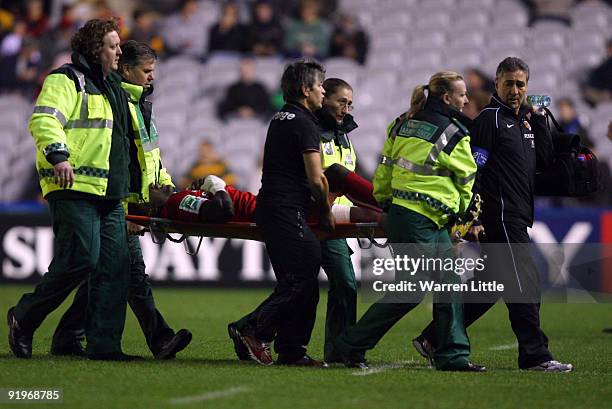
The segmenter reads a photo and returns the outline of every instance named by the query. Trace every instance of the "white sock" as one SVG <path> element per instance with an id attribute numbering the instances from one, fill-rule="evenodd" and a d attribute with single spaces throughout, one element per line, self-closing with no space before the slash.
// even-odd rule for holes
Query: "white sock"
<path id="1" fill-rule="evenodd" d="M 343 223 L 349 223 L 350 221 L 350 212 L 351 206 L 346 205 L 334 204 L 332 207 L 331 211 L 334 216 L 336 222 Z"/>
<path id="2" fill-rule="evenodd" d="M 212 193 L 214 196 L 218 191 L 225 190 L 226 184 L 222 179 L 217 176 L 213 175 L 208 175 L 205 179 L 203 183 L 199 188 L 203 191 Z"/>

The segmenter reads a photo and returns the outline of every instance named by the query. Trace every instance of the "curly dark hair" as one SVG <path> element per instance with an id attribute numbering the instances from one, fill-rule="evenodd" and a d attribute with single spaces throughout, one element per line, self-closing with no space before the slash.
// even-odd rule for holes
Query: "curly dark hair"
<path id="1" fill-rule="evenodd" d="M 84 26 L 77 31 L 73 36 L 71 40 L 71 46 L 72 50 L 82 54 L 90 61 L 96 62 L 104 43 L 103 39 L 106 34 L 113 31 L 119 31 L 118 21 L 114 18 L 111 18 L 106 20 L 98 19 L 93 19 L 86 22 Z"/>

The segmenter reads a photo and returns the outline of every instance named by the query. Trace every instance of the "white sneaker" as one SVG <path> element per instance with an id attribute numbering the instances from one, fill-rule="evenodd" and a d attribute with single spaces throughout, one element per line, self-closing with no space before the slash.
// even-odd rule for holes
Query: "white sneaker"
<path id="1" fill-rule="evenodd" d="M 526 369 L 533 371 L 556 372 L 568 372 L 573 371 L 573 364 L 566 364 L 559 362 L 555 360 L 550 360 Z"/>

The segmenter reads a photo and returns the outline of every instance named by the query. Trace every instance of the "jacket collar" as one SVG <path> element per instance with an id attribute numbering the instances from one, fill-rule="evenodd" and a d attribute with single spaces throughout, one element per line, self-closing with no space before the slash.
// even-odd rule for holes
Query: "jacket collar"
<path id="1" fill-rule="evenodd" d="M 308 116 L 315 124 L 319 125 L 319 121 L 316 115 L 302 104 L 298 102 L 294 101 L 289 101 L 284 105 L 288 105 L 293 107 L 304 113 L 304 115 Z"/>
<path id="2" fill-rule="evenodd" d="M 146 98 L 153 93 L 153 84 L 149 88 L 145 88 L 142 86 L 128 82 L 125 78 L 122 78 L 121 86 L 126 92 L 130 98 L 131 102 L 137 102 Z"/>
<path id="3" fill-rule="evenodd" d="M 101 65 L 97 63 L 92 62 L 88 59 L 82 54 L 77 52 L 73 52 L 71 56 L 71 60 L 73 65 L 82 72 L 87 77 L 91 79 L 99 86 L 104 83 L 105 80 L 108 80 L 112 82 L 117 84 L 121 81 L 121 77 L 117 73 L 113 71 L 105 78 L 104 77 Z"/>
<path id="4" fill-rule="evenodd" d="M 460 111 L 444 103 L 438 99 L 434 98 L 428 98 L 425 104 L 425 108 L 441 114 L 448 117 L 457 119 L 460 122 L 466 127 L 470 127 L 472 120 Z"/>
<path id="5" fill-rule="evenodd" d="M 121 84 L 122 88 L 125 90 L 129 97 L 132 102 L 136 102 L 140 100 L 144 92 L 144 88 L 141 86 L 127 82 L 124 78 Z"/>
<path id="6" fill-rule="evenodd" d="M 102 81 L 104 78 L 101 65 L 90 61 L 82 54 L 77 52 L 73 52 L 71 56 L 72 63 L 81 71 L 86 75 L 94 79 Z"/>
<path id="7" fill-rule="evenodd" d="M 518 115 L 515 112 L 515 110 L 504 103 L 497 93 L 494 93 L 492 97 L 489 105 L 495 108 L 499 108 L 508 115 L 515 117 L 520 118 L 526 115 L 529 110 L 529 106 L 524 105 L 520 107 Z"/>
<path id="8" fill-rule="evenodd" d="M 341 124 L 338 124 L 335 118 L 325 109 L 321 108 L 315 112 L 315 114 L 319 121 L 320 127 L 324 130 L 330 130 L 335 131 L 337 130 L 344 133 L 348 133 L 357 128 L 358 126 L 351 114 L 346 114 Z"/>

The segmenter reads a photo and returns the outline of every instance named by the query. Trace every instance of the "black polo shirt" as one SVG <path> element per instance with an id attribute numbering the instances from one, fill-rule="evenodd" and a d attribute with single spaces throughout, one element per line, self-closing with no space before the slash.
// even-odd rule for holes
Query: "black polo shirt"
<path id="1" fill-rule="evenodd" d="M 262 185 L 258 195 L 258 206 L 275 207 L 282 206 L 305 209 L 310 202 L 311 195 L 303 159 L 303 153 L 311 151 L 319 151 L 319 143 L 318 120 L 312 112 L 302 105 L 295 103 L 286 103 L 281 110 L 274 115 L 268 129 L 264 151 Z"/>

